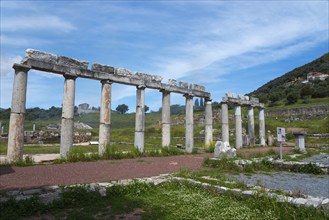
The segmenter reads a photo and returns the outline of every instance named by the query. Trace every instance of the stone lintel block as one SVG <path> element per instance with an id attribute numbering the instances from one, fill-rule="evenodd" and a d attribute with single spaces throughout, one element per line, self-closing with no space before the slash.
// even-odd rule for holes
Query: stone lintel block
<path id="1" fill-rule="evenodd" d="M 114 73 L 115 74 L 122 76 L 131 76 L 134 74 L 132 72 L 126 69 L 119 68 L 115 68 Z"/>
<path id="2" fill-rule="evenodd" d="M 90 64 L 86 61 L 82 61 L 75 59 L 63 56 L 60 56 L 53 54 L 40 51 L 31 49 L 27 49 L 26 52 L 25 57 L 22 61 L 21 63 L 23 64 L 27 64 L 28 63 L 30 59 L 35 60 L 44 61 L 42 62 L 53 64 L 57 64 L 63 66 L 73 67 L 81 69 L 88 69 L 88 64 Z"/>
<path id="3" fill-rule="evenodd" d="M 188 83 L 184 82 L 180 82 L 178 83 L 179 87 L 183 88 L 188 89 L 189 87 Z"/>
<path id="4" fill-rule="evenodd" d="M 45 62 L 45 63 L 49 63 L 56 64 L 57 62 L 57 55 L 40 51 L 31 49 L 27 49 L 25 55 L 24 59 L 21 62 L 22 64 L 26 64 L 29 59 L 39 60 Z"/>
<path id="5" fill-rule="evenodd" d="M 81 69 L 88 69 L 88 64 L 90 63 L 86 61 L 82 61 L 75 59 L 63 56 L 58 56 L 57 64 L 60 65 L 66 66 L 73 67 Z"/>
<path id="6" fill-rule="evenodd" d="M 205 91 L 205 87 L 200 85 L 195 84 L 191 84 L 191 89 L 194 90 Z"/>
<path id="7" fill-rule="evenodd" d="M 172 86 L 176 86 L 177 85 L 177 81 L 174 79 L 169 79 L 168 81 L 168 85 Z"/>
<path id="8" fill-rule="evenodd" d="M 161 91 L 161 81 L 159 82 L 149 81 L 145 81 L 145 85 L 147 88 L 160 89 Z"/>
<path id="9" fill-rule="evenodd" d="M 93 71 L 97 71 L 104 72 L 110 74 L 114 74 L 115 68 L 111 66 L 99 64 L 93 64 L 91 70 Z"/>
<path id="10" fill-rule="evenodd" d="M 134 75 L 138 78 L 142 79 L 146 82 L 157 82 L 161 83 L 161 82 L 163 78 L 161 76 L 148 74 L 146 73 L 140 73 L 138 72 Z"/>

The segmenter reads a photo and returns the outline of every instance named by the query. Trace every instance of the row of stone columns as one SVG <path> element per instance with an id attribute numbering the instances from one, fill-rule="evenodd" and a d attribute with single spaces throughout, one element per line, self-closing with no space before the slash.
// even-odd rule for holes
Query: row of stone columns
<path id="1" fill-rule="evenodd" d="M 243 146 L 242 131 L 242 127 L 241 106 L 236 104 L 235 109 L 235 132 L 236 142 L 235 144 L 236 148 L 240 148 Z M 226 102 L 222 102 L 221 106 L 222 132 L 222 138 L 223 142 L 229 142 L 229 132 L 228 109 L 228 105 Z M 255 145 L 254 116 L 254 111 L 252 106 L 248 106 L 248 133 L 249 143 L 251 146 Z M 259 114 L 259 135 L 261 147 L 266 145 L 265 140 L 265 124 L 264 109 L 260 107 Z"/>
<path id="2" fill-rule="evenodd" d="M 8 143 L 8 150 L 7 154 L 10 161 L 17 161 L 23 158 L 24 134 L 24 119 L 26 107 L 26 102 L 27 74 L 30 68 L 16 63 L 13 67 L 15 72 L 10 121 Z M 74 111 L 75 89 L 75 83 L 76 77 L 65 75 L 62 111 L 60 149 L 60 155 L 65 156 L 70 152 L 73 145 L 74 127 Z M 101 95 L 99 137 L 99 145 L 98 150 L 99 154 L 103 154 L 106 150 L 110 142 L 111 110 L 111 86 L 112 82 L 108 80 L 101 81 Z M 144 151 L 145 106 L 145 86 L 137 86 L 136 97 L 136 108 L 135 137 L 134 144 L 137 149 L 142 152 Z M 170 91 L 162 91 L 162 146 L 170 146 Z M 193 124 L 193 96 L 186 93 L 186 123 L 185 146 L 187 152 L 192 152 L 194 143 Z M 205 100 L 205 145 L 209 145 L 212 140 L 212 111 L 211 100 Z"/>

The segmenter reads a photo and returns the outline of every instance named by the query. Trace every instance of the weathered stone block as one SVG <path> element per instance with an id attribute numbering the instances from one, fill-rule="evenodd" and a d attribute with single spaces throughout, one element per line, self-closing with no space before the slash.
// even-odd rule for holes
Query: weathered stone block
<path id="1" fill-rule="evenodd" d="M 27 60 L 30 59 L 40 60 L 44 62 L 56 64 L 57 62 L 57 55 L 51 54 L 52 53 L 47 53 L 40 51 L 31 49 L 27 49 L 25 55 L 25 56 L 21 63 L 23 64 L 26 63 Z"/>
<path id="2" fill-rule="evenodd" d="M 126 69 L 116 68 L 115 67 L 114 74 L 115 74 L 123 76 L 131 76 L 134 74 L 132 72 Z"/>
<path id="3" fill-rule="evenodd" d="M 115 68 L 111 66 L 99 64 L 93 64 L 91 69 L 92 71 L 96 71 L 105 72 L 110 74 L 114 74 Z"/>
<path id="4" fill-rule="evenodd" d="M 205 87 L 200 85 L 195 84 L 191 84 L 191 89 L 201 91 L 205 91 Z"/>
<path id="5" fill-rule="evenodd" d="M 174 79 L 169 79 L 168 81 L 168 85 L 172 86 L 176 86 L 177 85 L 177 81 Z"/>
<path id="6" fill-rule="evenodd" d="M 75 59 L 63 56 L 58 56 L 57 63 L 59 65 L 67 66 L 72 67 L 83 69 L 88 69 L 88 64 L 90 63 L 86 61 L 82 61 Z"/>
<path id="7" fill-rule="evenodd" d="M 227 158 L 232 158 L 236 157 L 236 149 L 230 147 L 228 142 L 217 141 L 215 146 L 214 153 L 214 157 L 219 158 L 223 157 L 225 154 Z"/>
<path id="8" fill-rule="evenodd" d="M 184 82 L 179 82 L 178 85 L 179 83 L 179 87 L 188 89 L 188 83 Z"/>

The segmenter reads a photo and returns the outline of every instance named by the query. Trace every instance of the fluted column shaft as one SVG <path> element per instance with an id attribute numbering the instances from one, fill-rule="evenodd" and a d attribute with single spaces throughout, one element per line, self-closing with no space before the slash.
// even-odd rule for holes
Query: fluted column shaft
<path id="1" fill-rule="evenodd" d="M 15 69 L 15 73 L 14 80 L 12 97 L 11 110 L 9 127 L 8 142 L 7 157 L 10 162 L 18 161 L 23 159 L 24 135 L 24 123 L 26 108 L 26 98 L 27 82 L 28 72 L 30 68 L 26 66 L 18 64 L 14 64 L 13 68 Z"/>
<path id="2" fill-rule="evenodd" d="M 265 129 L 265 119 L 264 108 L 261 108 L 259 111 L 259 132 L 260 142 L 261 146 L 266 146 Z"/>
<path id="3" fill-rule="evenodd" d="M 241 110 L 241 106 L 237 105 L 236 107 L 235 105 L 235 124 L 236 140 L 236 147 L 237 149 L 242 147 L 242 127 Z"/>
<path id="4" fill-rule="evenodd" d="M 144 152 L 144 137 L 145 117 L 145 87 L 141 86 L 139 86 L 137 87 L 136 96 L 136 109 L 135 128 L 135 137 L 134 144 L 137 149 L 141 152 Z"/>
<path id="5" fill-rule="evenodd" d="M 162 91 L 162 147 L 165 147 L 170 145 L 170 129 L 171 125 L 170 118 L 170 92 L 164 91 Z"/>
<path id="6" fill-rule="evenodd" d="M 205 100 L 205 146 L 209 146 L 213 140 L 213 127 L 212 104 L 211 100 Z"/>
<path id="7" fill-rule="evenodd" d="M 108 80 L 103 80 L 105 81 L 101 81 L 102 85 L 101 94 L 100 117 L 99 134 L 99 138 L 98 153 L 101 155 L 105 153 L 107 147 L 109 147 L 110 143 L 110 136 L 111 116 L 111 86 L 112 82 Z"/>
<path id="8" fill-rule="evenodd" d="M 186 99 L 186 117 L 185 124 L 186 128 L 185 133 L 185 147 L 187 152 L 191 153 L 193 149 L 194 143 L 194 136 L 193 131 L 194 133 L 193 120 L 193 96 L 189 95 L 185 95 Z"/>
<path id="9" fill-rule="evenodd" d="M 249 144 L 252 146 L 256 145 L 255 144 L 255 136 L 254 119 L 254 110 L 252 106 L 249 106 L 248 109 L 248 130 Z"/>
<path id="10" fill-rule="evenodd" d="M 66 76 L 64 75 L 65 79 L 64 84 L 64 91 L 63 98 L 62 111 L 61 130 L 60 151 L 60 155 L 65 157 L 71 150 L 73 145 L 74 131 L 74 111 L 75 89 L 75 81 L 76 77 Z"/>
<path id="11" fill-rule="evenodd" d="M 222 102 L 221 107 L 221 116 L 222 132 L 222 138 L 223 142 L 228 142 L 229 144 L 229 131 L 228 108 L 228 104 L 224 102 Z"/>

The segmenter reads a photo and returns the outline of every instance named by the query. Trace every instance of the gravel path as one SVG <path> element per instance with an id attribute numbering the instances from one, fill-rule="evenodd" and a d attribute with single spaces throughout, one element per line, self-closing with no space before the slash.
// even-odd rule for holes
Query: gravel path
<path id="1" fill-rule="evenodd" d="M 7 189 L 17 189 L 32 188 L 50 185 L 61 185 L 83 183 L 88 183 L 105 181 L 143 177 L 154 176 L 165 173 L 172 173 L 181 169 L 190 169 L 195 170 L 201 167 L 204 158 L 212 156 L 212 154 L 195 155 L 164 157 L 149 157 L 132 159 L 114 160 L 107 160 L 92 162 L 83 162 L 62 164 L 44 165 L 39 165 L 27 167 L 4 166 L 0 166 L 0 190 Z"/>
<path id="2" fill-rule="evenodd" d="M 311 156 L 313 157 L 306 158 L 301 161 L 305 162 L 311 162 L 315 163 L 315 162 L 326 165 L 329 165 L 329 154 L 323 153 L 316 155 Z"/>
<path id="3" fill-rule="evenodd" d="M 313 175 L 307 174 L 296 173 L 286 172 L 273 172 L 268 175 L 266 174 L 254 174 L 246 176 L 245 174 L 235 175 L 229 175 L 233 180 L 237 180 L 249 184 L 261 186 L 271 189 L 284 190 L 288 190 L 297 193 L 301 193 L 305 195 L 312 195 L 310 196 L 329 198 L 329 175 L 317 177 Z"/>

